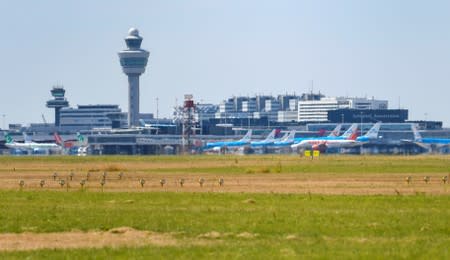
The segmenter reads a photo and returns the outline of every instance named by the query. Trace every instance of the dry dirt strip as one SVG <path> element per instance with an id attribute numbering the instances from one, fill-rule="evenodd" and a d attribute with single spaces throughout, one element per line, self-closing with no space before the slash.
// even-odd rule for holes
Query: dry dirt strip
<path id="1" fill-rule="evenodd" d="M 28 250 L 51 249 L 64 249 L 87 248 L 118 247 L 136 247 L 149 245 L 162 246 L 175 246 L 179 244 L 179 241 L 169 234 L 164 234 L 137 230 L 127 227 L 122 227 L 106 231 L 94 231 L 84 232 L 78 231 L 70 232 L 48 233 L 22 233 L 16 234 L 12 233 L 0 234 L 0 251 L 19 251 Z"/>
<path id="2" fill-rule="evenodd" d="M 21 233 L 6 233 L 0 234 L 0 251 L 25 251 L 45 249 L 70 249 L 93 248 L 101 248 L 108 247 L 112 248 L 125 247 L 160 246 L 160 247 L 175 246 L 189 246 L 193 245 L 200 246 L 205 246 L 224 242 L 221 238 L 234 237 L 238 239 L 252 239 L 260 235 L 246 232 L 240 233 L 221 233 L 214 231 L 199 235 L 197 238 L 176 238 L 176 233 L 158 233 L 154 232 L 137 230 L 129 227 L 120 227 L 105 231 L 93 231 L 83 232 L 79 231 L 48 233 L 33 233 L 29 232 Z"/>
<path id="3" fill-rule="evenodd" d="M 179 174 L 157 174 L 127 173 L 120 180 L 116 173 L 108 175 L 102 188 L 100 174 L 93 174 L 83 187 L 84 191 L 127 192 L 230 192 L 263 193 L 293 193 L 302 194 L 307 193 L 344 195 L 376 195 L 380 194 L 391 195 L 413 195 L 417 193 L 422 193 L 440 195 L 450 195 L 450 184 L 442 181 L 444 175 L 434 173 L 417 175 L 411 174 L 367 174 L 329 175 L 312 173 L 304 174 L 239 174 L 227 176 L 209 174 L 194 176 Z M 81 191 L 80 181 L 87 176 L 76 174 L 71 181 L 67 175 L 62 175 L 55 179 L 48 173 L 13 173 L 5 173 L 0 176 L 0 189 L 15 190 L 23 189 L 25 191 L 29 190 L 42 191 L 46 190 L 61 191 Z M 217 181 L 223 177 L 224 182 L 221 187 Z M 60 185 L 59 177 L 65 181 L 64 187 Z M 139 184 L 141 179 L 146 180 L 144 185 Z M 413 176 L 410 182 L 405 181 L 411 175 Z M 424 176 L 429 176 L 429 181 L 424 181 Z M 44 186 L 40 186 L 41 179 L 45 181 Z M 165 180 L 164 187 L 160 183 L 161 179 Z M 204 183 L 200 186 L 199 179 L 203 179 Z M 22 188 L 19 184 L 21 179 L 24 183 Z M 183 186 L 179 183 L 183 180 Z"/>

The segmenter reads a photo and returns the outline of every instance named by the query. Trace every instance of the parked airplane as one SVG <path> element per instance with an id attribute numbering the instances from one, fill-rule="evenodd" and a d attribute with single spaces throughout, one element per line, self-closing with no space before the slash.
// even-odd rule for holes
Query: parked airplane
<path id="1" fill-rule="evenodd" d="M 280 134 L 281 130 L 279 129 L 275 129 L 273 130 L 272 130 L 266 138 L 267 139 L 265 139 L 261 141 L 252 141 L 251 144 L 252 147 L 262 147 L 267 146 L 272 144 L 276 141 L 276 137 Z"/>
<path id="2" fill-rule="evenodd" d="M 291 148 L 295 150 L 299 148 L 307 149 L 311 148 L 315 150 L 325 150 L 331 147 L 343 147 L 353 145 L 355 144 L 357 135 L 357 124 L 353 124 L 343 135 L 341 135 L 339 139 L 330 139 L 318 138 L 306 139 L 298 143 L 292 144 Z"/>
<path id="3" fill-rule="evenodd" d="M 340 130 L 342 127 L 341 123 L 340 125 L 339 123 L 334 130 L 327 136 L 323 137 L 300 137 L 294 138 L 294 144 L 297 144 L 305 140 L 319 140 L 317 139 L 324 140 L 329 140 L 342 139 L 346 139 L 348 136 L 344 134 L 344 135 L 339 136 Z M 356 127 L 356 125 L 355 124 L 350 127 Z"/>
<path id="4" fill-rule="evenodd" d="M 291 146 L 293 148 L 311 148 L 315 150 L 321 150 L 323 151 L 329 148 L 337 148 L 350 147 L 355 146 L 367 142 L 375 140 L 378 138 L 378 133 L 381 126 L 381 122 L 378 122 L 372 126 L 372 127 L 365 135 L 357 137 L 357 124 L 353 124 L 341 137 L 341 139 L 331 139 L 323 140 L 319 139 L 308 143 L 306 139 L 301 145 L 301 143 Z"/>
<path id="5" fill-rule="evenodd" d="M 87 149 L 87 141 L 84 136 L 77 132 L 76 135 L 76 139 L 63 140 L 59 134 L 57 133 L 54 134 L 55 138 L 57 144 L 66 149 L 66 153 L 71 155 L 75 154 L 80 155 L 86 155 Z"/>
<path id="6" fill-rule="evenodd" d="M 411 127 L 414 134 L 414 143 L 428 150 L 439 149 L 446 147 L 450 147 L 450 139 L 440 138 L 423 138 L 419 132 L 416 125 L 412 123 Z M 411 141 L 405 140 L 402 141 L 406 142 L 410 142 Z"/>
<path id="7" fill-rule="evenodd" d="M 172 124 L 160 124 L 158 123 L 154 124 L 150 124 L 144 123 L 146 122 L 142 119 L 139 120 L 139 121 L 142 127 L 146 128 L 155 129 L 159 129 L 161 127 L 176 127 L 176 125 Z"/>
<path id="8" fill-rule="evenodd" d="M 245 136 L 241 139 L 236 141 L 224 141 L 214 142 L 210 142 L 206 144 L 206 149 L 214 148 L 231 147 L 235 147 L 249 145 L 251 141 L 252 131 L 253 130 L 248 130 L 248 131 Z"/>
<path id="9" fill-rule="evenodd" d="M 9 134 L 5 132 L 4 134 L 5 136 L 5 146 L 11 149 L 15 149 L 22 150 L 30 152 L 36 152 L 43 151 L 47 152 L 50 150 L 59 150 L 63 147 L 55 143 L 38 143 L 31 141 L 25 133 L 24 132 L 24 136 L 25 142 L 22 143 L 14 141 L 13 139 Z"/>

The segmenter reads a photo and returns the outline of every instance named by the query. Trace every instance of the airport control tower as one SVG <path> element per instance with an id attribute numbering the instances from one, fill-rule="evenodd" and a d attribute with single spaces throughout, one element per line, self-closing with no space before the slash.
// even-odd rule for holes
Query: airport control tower
<path id="1" fill-rule="evenodd" d="M 54 98 L 54 99 L 47 101 L 46 106 L 49 108 L 54 108 L 55 110 L 55 126 L 58 127 L 60 126 L 60 112 L 61 108 L 70 106 L 69 105 L 69 104 L 65 97 L 65 89 L 61 86 L 54 86 L 52 90 L 51 89 L 51 94 Z"/>
<path id="2" fill-rule="evenodd" d="M 149 55 L 149 52 L 140 48 L 143 38 L 139 36 L 139 32 L 136 28 L 131 28 L 128 33 L 128 35 L 125 39 L 126 44 L 128 49 L 121 51 L 118 53 L 123 71 L 128 77 L 129 94 L 128 115 L 128 127 L 137 126 L 139 125 L 139 76 L 145 72 L 145 67 L 146 67 Z"/>

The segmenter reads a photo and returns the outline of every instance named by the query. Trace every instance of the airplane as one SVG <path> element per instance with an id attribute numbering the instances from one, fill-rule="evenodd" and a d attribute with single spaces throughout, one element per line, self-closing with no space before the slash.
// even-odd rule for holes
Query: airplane
<path id="1" fill-rule="evenodd" d="M 48 152 L 50 150 L 58 150 L 62 149 L 62 147 L 56 143 L 37 143 L 30 140 L 28 136 L 24 133 L 24 138 L 25 142 L 22 143 L 14 141 L 12 137 L 6 132 L 4 133 L 5 139 L 5 146 L 11 149 L 26 150 L 24 151 L 35 152 L 44 151 Z"/>
<path id="2" fill-rule="evenodd" d="M 67 150 L 66 152 L 69 154 L 85 155 L 86 154 L 88 145 L 87 146 L 87 141 L 83 135 L 81 135 L 78 131 L 76 134 L 76 139 L 63 140 L 56 131 L 54 135 L 56 143 Z"/>
<path id="3" fill-rule="evenodd" d="M 301 141 L 308 140 L 317 140 L 315 139 L 327 140 L 344 139 L 348 137 L 347 135 L 343 135 L 339 136 L 340 130 L 342 126 L 341 124 L 338 124 L 335 128 L 328 136 L 322 137 L 300 137 L 294 138 L 294 144 L 300 143 Z M 350 127 L 356 127 L 355 124 Z"/>
<path id="4" fill-rule="evenodd" d="M 356 141 L 357 133 L 357 128 L 358 128 L 357 124 L 352 124 L 352 126 L 342 135 L 338 138 L 331 139 L 317 138 L 306 139 L 301 141 L 302 142 L 291 144 L 291 148 L 295 150 L 299 148 L 303 148 L 306 149 L 311 148 L 314 150 L 326 150 L 326 148 L 337 147 L 344 147 L 348 146 L 355 145 Z"/>
<path id="5" fill-rule="evenodd" d="M 412 123 L 411 127 L 414 134 L 414 139 L 413 143 L 414 143 L 428 150 L 432 150 L 434 148 L 440 149 L 446 147 L 450 146 L 450 139 L 440 138 L 423 138 L 419 132 L 417 128 L 417 125 L 413 124 Z M 402 141 L 407 142 L 412 142 L 407 140 L 402 140 Z"/>
<path id="6" fill-rule="evenodd" d="M 269 134 L 264 140 L 260 141 L 252 141 L 251 144 L 252 147 L 261 147 L 273 144 L 276 140 L 276 136 L 282 131 L 279 129 L 273 129 Z"/>
<path id="7" fill-rule="evenodd" d="M 304 137 L 294 138 L 294 144 L 297 144 L 303 141 L 308 140 L 330 140 L 347 139 L 350 134 L 346 132 L 344 132 L 344 134 L 339 136 L 338 134 L 339 134 L 341 126 L 341 124 L 338 124 L 336 127 L 328 136 L 324 137 Z M 357 126 L 357 124 L 352 124 L 349 129 L 358 127 Z"/>
<path id="8" fill-rule="evenodd" d="M 207 143 L 205 148 L 208 149 L 212 148 L 215 149 L 225 147 L 235 147 L 244 146 L 250 144 L 251 140 L 252 132 L 252 130 L 250 129 L 242 139 L 235 141 L 225 141 L 213 142 L 209 142 Z"/>
<path id="9" fill-rule="evenodd" d="M 160 124 L 158 123 L 154 124 L 150 124 L 144 123 L 146 122 L 142 119 L 139 120 L 139 121 L 142 127 L 150 129 L 159 129 L 159 127 L 176 127 L 176 125 L 172 124 Z"/>
<path id="10" fill-rule="evenodd" d="M 378 122 L 372 126 L 372 127 L 365 135 L 357 137 L 357 124 L 353 124 L 341 137 L 341 139 L 328 139 L 324 140 L 322 139 L 315 140 L 312 142 L 307 142 L 308 140 L 302 143 L 290 146 L 293 148 L 301 147 L 304 148 L 308 148 L 310 147 L 314 150 L 325 150 L 328 148 L 335 148 L 350 147 L 377 139 L 379 130 L 381 126 L 381 122 Z"/>

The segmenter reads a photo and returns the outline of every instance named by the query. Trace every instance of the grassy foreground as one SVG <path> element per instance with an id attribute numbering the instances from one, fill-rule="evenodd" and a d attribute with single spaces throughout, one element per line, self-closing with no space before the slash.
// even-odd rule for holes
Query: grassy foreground
<path id="1" fill-rule="evenodd" d="M 137 229 L 171 234 L 182 241 L 194 240 L 214 231 L 218 236 L 206 238 L 207 243 L 193 245 L 180 243 L 174 246 L 155 246 L 66 250 L 58 249 L 15 252 L 0 252 L 0 258 L 22 258 L 30 256 L 34 258 L 109 258 L 113 256 L 120 258 L 250 258 L 254 259 L 283 258 L 408 258 L 449 259 L 450 229 L 450 197 L 421 195 L 409 196 L 337 196 L 278 194 L 187 193 L 165 192 L 133 193 L 65 192 L 40 191 L 36 192 L 0 191 L 0 233 L 43 232 L 62 232 L 74 230 L 108 230 L 112 228 L 125 226 Z M 238 234 L 249 234 L 252 236 L 242 236 Z"/>

